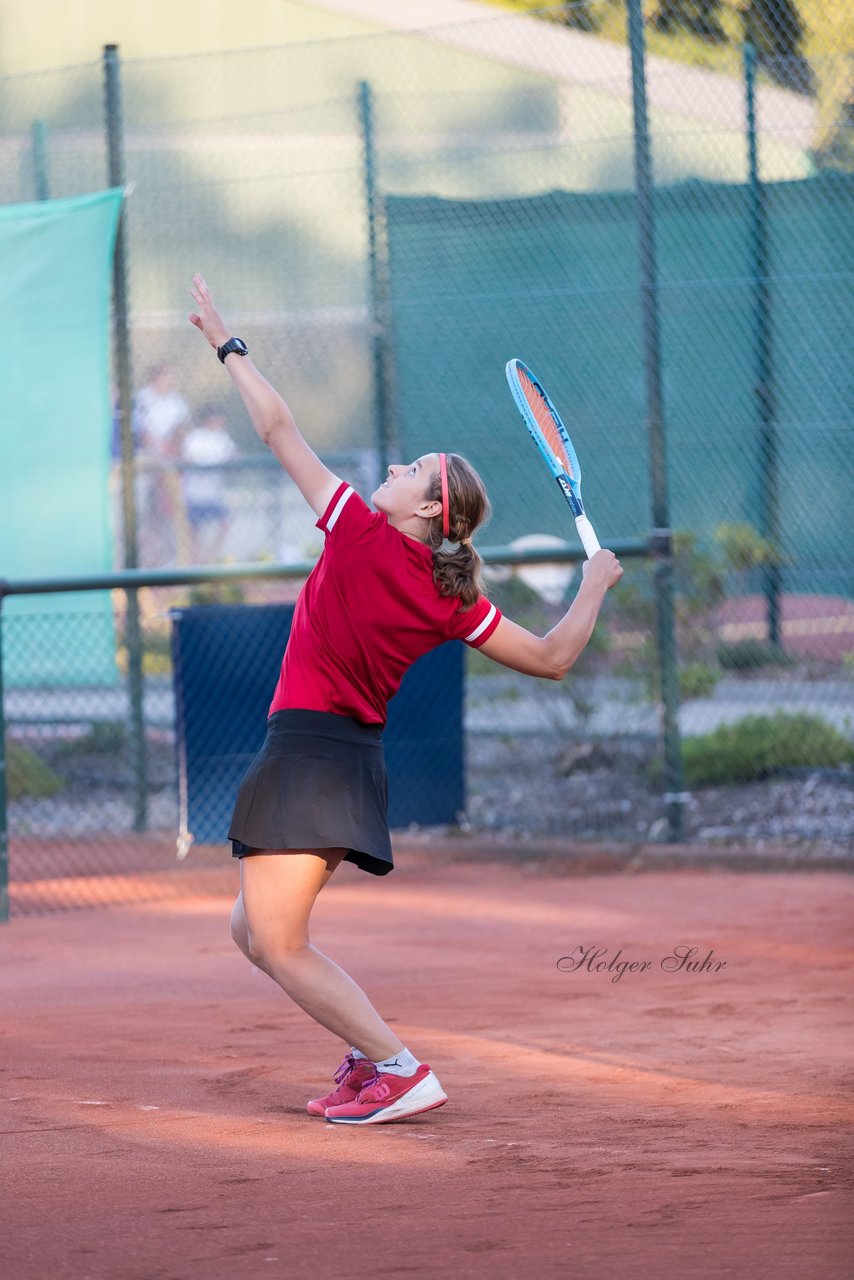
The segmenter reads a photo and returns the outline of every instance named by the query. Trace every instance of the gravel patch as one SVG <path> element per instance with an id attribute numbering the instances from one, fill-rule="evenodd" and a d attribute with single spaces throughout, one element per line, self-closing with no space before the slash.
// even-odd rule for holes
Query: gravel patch
<path id="1" fill-rule="evenodd" d="M 48 798 L 23 798 L 9 804 L 9 833 L 12 838 L 37 836 L 78 838 L 88 836 L 99 841 L 112 837 L 119 839 L 132 831 L 133 813 L 132 799 L 129 790 L 116 791 L 104 788 L 91 788 L 81 794 L 58 795 Z M 148 831 L 177 836 L 177 801 L 175 792 L 170 790 L 148 794 Z"/>
<path id="2" fill-rule="evenodd" d="M 504 837 L 558 836 L 571 839 L 652 842 L 662 840 L 666 833 L 661 795 L 653 789 L 645 773 L 655 750 L 653 743 L 597 743 L 582 753 L 554 737 L 526 737 L 521 740 L 475 735 L 467 741 L 467 810 L 463 827 L 471 831 L 502 832 Z M 696 789 L 686 806 L 684 840 L 703 844 L 751 843 L 760 855 L 765 844 L 790 846 L 823 857 L 849 857 L 854 851 L 854 773 L 806 770 L 803 776 Z"/>

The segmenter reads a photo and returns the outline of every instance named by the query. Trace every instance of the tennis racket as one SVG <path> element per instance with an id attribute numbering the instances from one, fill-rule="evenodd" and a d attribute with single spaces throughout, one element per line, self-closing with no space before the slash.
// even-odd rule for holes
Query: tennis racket
<path id="1" fill-rule="evenodd" d="M 507 361 L 506 374 L 513 397 L 531 436 L 537 444 L 573 513 L 578 531 L 588 559 L 602 548 L 585 513 L 581 498 L 581 476 L 579 463 L 569 435 L 555 407 L 539 381 L 530 369 L 517 358 Z"/>

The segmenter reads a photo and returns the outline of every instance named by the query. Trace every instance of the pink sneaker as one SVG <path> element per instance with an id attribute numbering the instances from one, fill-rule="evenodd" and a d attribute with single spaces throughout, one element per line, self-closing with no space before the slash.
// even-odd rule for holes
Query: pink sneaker
<path id="1" fill-rule="evenodd" d="M 377 1071 L 375 1065 L 373 1075 L 363 1086 L 354 1100 L 326 1107 L 326 1119 L 333 1122 L 359 1124 L 382 1123 L 401 1119 L 443 1105 L 448 1097 L 427 1063 L 421 1063 L 415 1072 L 409 1076 Z"/>
<path id="2" fill-rule="evenodd" d="M 357 1096 L 362 1086 L 375 1075 L 375 1065 L 367 1058 L 357 1058 L 349 1052 L 334 1075 L 338 1087 L 324 1097 L 311 1100 L 307 1103 L 307 1111 L 313 1115 L 324 1116 L 326 1107 L 352 1102 Z"/>

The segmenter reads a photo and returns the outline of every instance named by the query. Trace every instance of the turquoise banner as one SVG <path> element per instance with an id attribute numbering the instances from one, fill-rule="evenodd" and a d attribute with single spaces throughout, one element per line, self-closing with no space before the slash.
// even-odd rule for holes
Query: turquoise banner
<path id="1" fill-rule="evenodd" d="M 113 568 L 109 479 L 111 424 L 109 341 L 112 257 L 122 198 L 120 188 L 83 196 L 0 207 L 0 330 L 7 344 L 0 387 L 0 579 L 91 574 Z M 107 593 L 71 594 L 60 596 L 8 597 L 3 606 L 4 678 L 7 686 L 114 684 L 118 676 L 112 605 Z"/>

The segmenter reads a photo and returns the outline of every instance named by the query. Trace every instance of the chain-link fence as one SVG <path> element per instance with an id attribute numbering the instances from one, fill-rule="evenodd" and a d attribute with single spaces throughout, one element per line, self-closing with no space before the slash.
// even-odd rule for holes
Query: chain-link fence
<path id="1" fill-rule="evenodd" d="M 130 328 L 132 415 L 124 422 L 119 385 L 111 430 L 114 568 L 127 564 L 121 500 L 121 432 L 132 436 L 139 565 L 151 571 L 230 561 L 310 562 L 321 548 L 312 512 L 257 440 L 227 376 L 188 320 L 190 275 L 203 270 L 225 315 L 324 458 L 367 496 L 388 460 L 446 447 L 465 453 L 485 476 L 495 514 L 480 543 L 512 548 L 575 537 L 519 422 L 502 377 L 505 360 L 520 355 L 543 379 L 569 424 L 583 464 L 586 503 L 603 544 L 646 542 L 655 526 L 672 530 L 669 555 L 631 561 L 576 672 L 562 685 L 523 678 L 474 653 L 467 654 L 465 828 L 510 840 L 550 834 L 638 842 L 674 834 L 673 805 L 685 838 L 797 842 L 834 853 L 850 845 L 854 624 L 850 474 L 854 204 L 852 22 L 809 0 L 659 0 L 629 46 L 624 0 L 593 0 L 538 9 L 520 2 L 447 27 L 195 57 L 126 61 L 120 67 Z M 12 880 L 31 885 L 18 903 L 90 899 L 93 874 L 139 872 L 148 856 L 174 860 L 176 811 L 168 610 L 188 600 L 185 587 L 141 590 L 142 654 L 124 633 L 124 592 L 92 611 L 93 640 L 80 599 L 62 644 L 68 597 L 56 596 L 55 626 L 3 610 Z M 8 203 L 98 190 L 109 178 L 103 65 L 0 80 L 0 200 Z M 488 589 L 509 617 L 544 632 L 574 594 L 572 567 L 502 568 L 495 556 Z M 679 686 L 663 687 L 661 655 L 672 583 Z M 645 221 L 637 69 L 644 68 L 651 172 Z M 95 676 L 75 662 L 51 676 L 57 652 L 108 653 Z M 129 723 L 125 673 L 140 664 L 144 691 L 135 726 Z M 659 413 L 665 468 L 650 466 L 651 417 Z M 242 584 L 243 599 L 278 599 L 294 587 Z M 146 833 L 136 830 L 141 756 L 146 757 Z M 661 705 L 671 718 L 671 759 L 661 773 Z M 684 777 L 674 795 L 673 725 Z M 11 548 L 0 571 L 16 578 Z"/>

